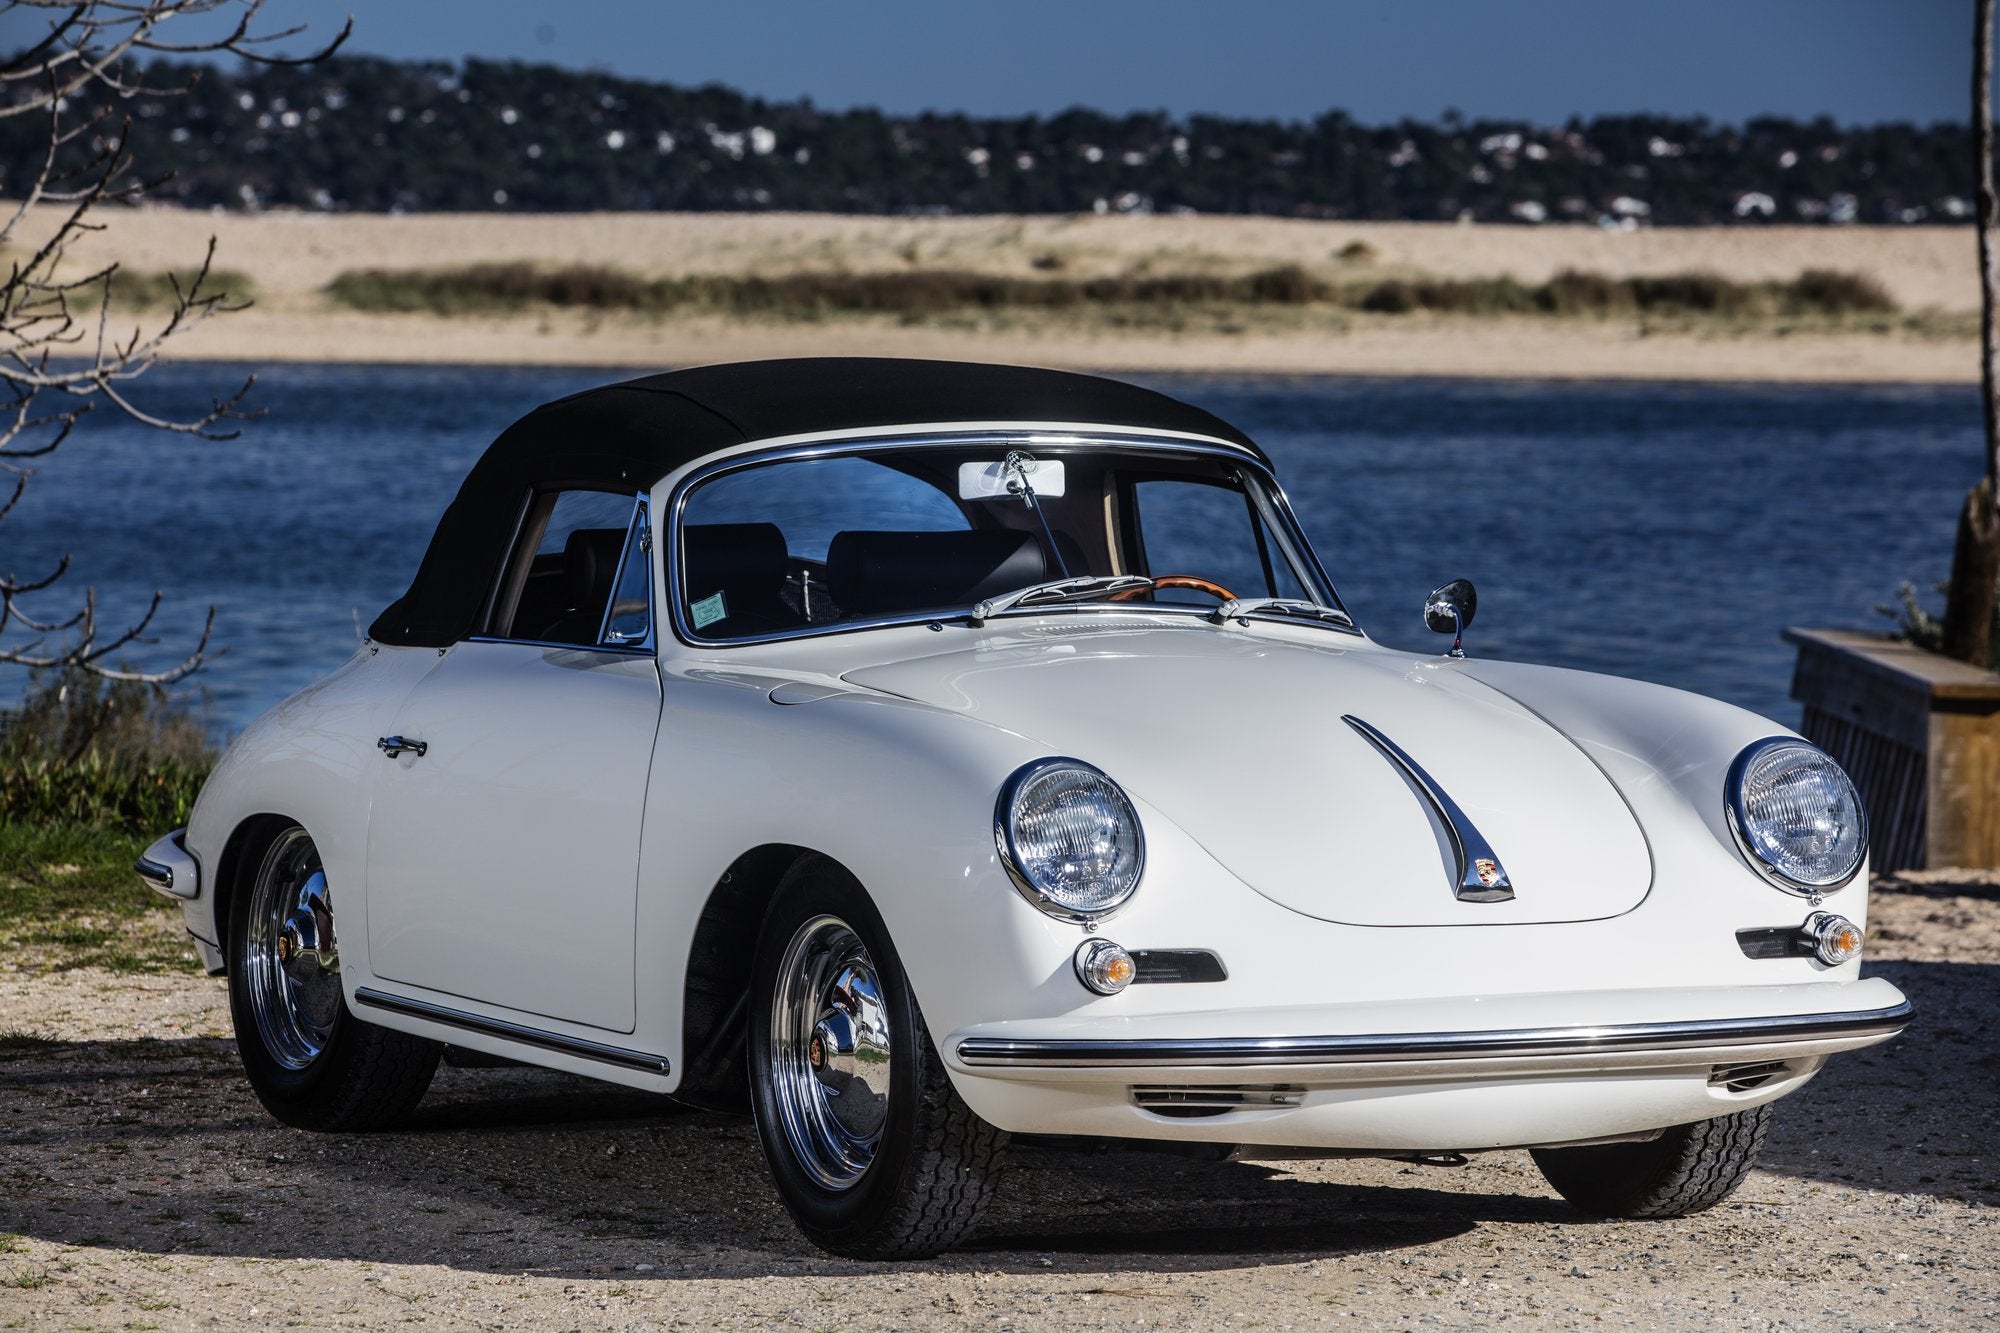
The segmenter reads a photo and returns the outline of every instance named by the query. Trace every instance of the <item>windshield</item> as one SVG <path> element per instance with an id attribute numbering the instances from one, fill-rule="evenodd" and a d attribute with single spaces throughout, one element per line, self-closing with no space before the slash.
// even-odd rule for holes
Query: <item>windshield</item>
<path id="1" fill-rule="evenodd" d="M 1288 599 L 1336 605 L 1262 471 L 1240 460 L 1185 447 L 1145 444 L 981 440 L 952 445 L 858 447 L 851 452 L 750 464 L 697 481 L 681 506 L 673 589 L 684 630 L 697 639 L 732 640 L 833 629 L 888 620 L 968 615 L 974 606 L 1051 580 L 1125 579 L 1104 587 L 1087 583 L 1025 605 L 1041 611 L 1053 602 L 1210 612 L 1227 600 Z"/>

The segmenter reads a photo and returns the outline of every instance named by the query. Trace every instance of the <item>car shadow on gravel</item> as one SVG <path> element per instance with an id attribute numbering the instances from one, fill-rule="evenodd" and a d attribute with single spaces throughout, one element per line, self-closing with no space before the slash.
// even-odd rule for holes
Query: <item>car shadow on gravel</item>
<path id="1" fill-rule="evenodd" d="M 1939 961 L 1886 961 L 1867 964 L 1865 974 L 1883 976 L 1903 990 L 1916 1010 L 1910 1027 L 1890 1043 L 1837 1056 L 1811 1084 L 1778 1104 L 1772 1132 L 1758 1161 L 1761 1169 L 1837 1186 L 2000 1203 L 2000 1156 L 1991 1151 L 1991 1126 L 2000 1123 L 2000 1053 L 1991 1035 L 2000 1018 L 2000 964 Z"/>
<path id="2" fill-rule="evenodd" d="M 0 1046 L 0 1229 L 62 1244 L 118 1246 L 144 1252 L 297 1260 L 352 1259 L 506 1274 L 640 1272 L 663 1278 L 861 1271 L 811 1249 L 778 1205 L 748 1121 L 684 1108 L 668 1100 L 541 1069 L 444 1069 L 412 1124 L 391 1134 L 316 1136 L 278 1126 L 252 1097 L 227 1040 L 69 1042 L 15 1041 Z M 1016 1152 L 987 1224 L 965 1249 L 934 1262 L 945 1270 L 1032 1271 L 1058 1261 L 1067 1271 L 1129 1268 L 1197 1272 L 1424 1246 L 1494 1223 L 1589 1223 L 1553 1198 L 1521 1154 L 1494 1154 L 1458 1171 L 1380 1161 L 1294 1169 L 1257 1163 L 1201 1161 L 1159 1152 L 1078 1152 L 1035 1148 Z M 1781 1105 L 1763 1167 L 1833 1187 L 2000 1200 L 1980 1142 L 2000 1112 L 2000 1061 L 1985 1038 L 2000 989 L 2000 965 L 1910 962 L 1875 967 L 1906 990 L 1918 1008 L 1917 1024 L 1894 1044 L 1843 1056 L 1819 1079 Z"/>
<path id="3" fill-rule="evenodd" d="M 250 1095 L 226 1040 L 35 1043 L 0 1051 L 0 1229 L 59 1244 L 112 1246 L 150 1253 L 314 1261 L 348 1259 L 512 1274 L 633 1272 L 644 1262 L 656 1276 L 730 1277 L 867 1270 L 814 1251 L 778 1205 L 750 1123 L 546 1070 L 445 1070 L 411 1125 L 391 1133 L 325 1137 L 276 1125 Z M 1037 1272 L 1059 1255 L 1066 1271 L 1126 1268 L 1136 1256 L 1162 1271 L 1195 1272 L 1438 1243 L 1490 1221 L 1545 1221 L 1564 1214 L 1555 1200 L 1488 1188 L 1458 1192 L 1317 1180 L 1258 1163 L 1201 1161 L 1155 1152 L 1069 1152 L 1028 1147 L 1016 1153 L 988 1224 L 967 1248 L 936 1262 L 946 1269 Z"/>

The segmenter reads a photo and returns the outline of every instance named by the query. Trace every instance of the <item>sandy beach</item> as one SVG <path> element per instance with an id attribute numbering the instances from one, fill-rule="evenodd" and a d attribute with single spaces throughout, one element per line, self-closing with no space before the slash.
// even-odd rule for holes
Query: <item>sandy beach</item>
<path id="1" fill-rule="evenodd" d="M 762 356 L 864 354 L 973 358 L 1108 370 L 1737 380 L 1975 382 L 1977 285 L 1971 228 L 1783 227 L 1610 230 L 1210 217 L 999 217 L 909 218 L 782 214 L 357 215 L 208 213 L 146 207 L 99 211 L 106 229 L 74 247 L 71 264 L 115 262 L 143 274 L 190 267 L 216 237 L 217 267 L 246 275 L 256 291 L 253 308 L 209 321 L 172 344 L 177 359 L 667 366 Z M 1545 280 L 1567 268 L 1621 277 L 1707 271 L 1741 282 L 1786 281 L 1813 267 L 1861 273 L 1881 284 L 1908 318 L 1890 329 L 1667 327 L 1611 318 L 1340 314 L 1274 326 L 1210 322 L 1179 329 L 969 315 L 910 324 L 889 317 L 800 320 L 593 314 L 559 310 L 495 317 L 364 314 L 332 305 L 322 289 L 341 273 L 365 268 L 413 269 L 508 261 L 604 265 L 647 276 L 944 270 L 1068 276 L 1247 271 L 1294 263 L 1332 280 L 1408 276 Z M 24 223 L 19 243 L 34 244 L 57 216 L 44 208 Z"/>

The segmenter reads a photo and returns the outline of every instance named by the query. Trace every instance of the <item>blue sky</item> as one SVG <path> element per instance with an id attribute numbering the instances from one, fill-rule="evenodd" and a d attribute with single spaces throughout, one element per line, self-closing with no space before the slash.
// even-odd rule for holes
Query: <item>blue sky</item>
<path id="1" fill-rule="evenodd" d="M 774 100 L 807 97 L 831 109 L 870 104 L 891 112 L 1052 113 L 1070 106 L 1305 119 L 1337 107 L 1366 122 L 1437 118 L 1449 106 L 1477 115 L 1556 122 L 1570 116 L 1652 111 L 1739 122 L 1758 115 L 1829 116 L 1844 124 L 1962 119 L 1968 97 L 1972 0 L 1276 0 L 567 0 L 269 0 L 266 21 L 330 34 L 349 12 L 357 24 L 349 51 L 405 58 L 515 58 L 681 83 L 722 82 Z M 9 11 L 0 48 L 33 39 L 34 11 Z"/>
<path id="2" fill-rule="evenodd" d="M 1661 110 L 1735 122 L 1760 114 L 1829 115 L 1841 123 L 1961 118 L 1967 97 L 1972 0 L 1513 0 L 1005 0 L 702 0 L 271 0 L 269 16 L 329 30 L 350 10 L 357 21 L 351 50 L 399 57 L 527 59 L 678 82 L 723 82 L 772 99 L 806 96 L 827 107 L 874 105 L 897 113 L 939 108 L 983 114 L 1050 113 L 1071 105 L 1303 119 L 1339 107 L 1367 122 L 1436 117 L 1445 109 L 1547 122 L 1578 115 Z"/>

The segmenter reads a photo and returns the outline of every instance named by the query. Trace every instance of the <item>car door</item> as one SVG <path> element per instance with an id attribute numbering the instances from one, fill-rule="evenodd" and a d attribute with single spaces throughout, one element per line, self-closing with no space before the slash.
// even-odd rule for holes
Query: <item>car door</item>
<path id="1" fill-rule="evenodd" d="M 662 692 L 652 642 L 650 535 L 643 496 L 572 490 L 533 495 L 481 634 L 451 646 L 402 704 L 375 780 L 369 831 L 367 932 L 370 970 L 380 981 L 512 1011 L 617 1032 L 634 1028 L 634 927 L 640 828 Z"/>

